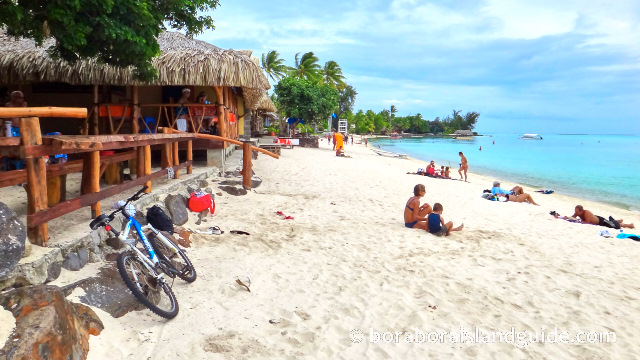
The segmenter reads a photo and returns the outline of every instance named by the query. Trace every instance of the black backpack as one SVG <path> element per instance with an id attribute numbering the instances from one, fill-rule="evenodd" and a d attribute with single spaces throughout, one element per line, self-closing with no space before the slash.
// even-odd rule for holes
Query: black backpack
<path id="1" fill-rule="evenodd" d="M 174 231 L 173 224 L 171 218 L 159 207 L 159 206 L 155 205 L 147 210 L 146 218 L 148 223 L 158 230 L 162 231 L 166 231 L 173 235 Z"/>

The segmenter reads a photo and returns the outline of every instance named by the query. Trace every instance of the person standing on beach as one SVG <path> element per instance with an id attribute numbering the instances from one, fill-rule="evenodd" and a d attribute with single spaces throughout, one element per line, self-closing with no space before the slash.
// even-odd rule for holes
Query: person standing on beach
<path id="1" fill-rule="evenodd" d="M 338 132 L 334 133 L 335 141 L 336 156 L 341 156 L 344 152 L 344 139 L 342 134 Z"/>
<path id="2" fill-rule="evenodd" d="M 432 234 L 438 236 L 449 236 L 451 231 L 459 231 L 463 229 L 464 223 L 453 229 L 453 223 L 450 221 L 446 223 L 444 219 L 441 215 L 443 211 L 443 206 L 439 203 L 435 203 L 433 207 L 433 212 L 428 215 L 427 219 L 428 231 Z"/>
<path id="3" fill-rule="evenodd" d="M 337 135 L 336 129 L 333 129 L 333 149 L 335 152 L 336 148 L 336 133 Z"/>
<path id="4" fill-rule="evenodd" d="M 463 152 L 459 152 L 459 157 L 460 155 L 461 161 L 459 171 L 459 173 L 462 181 L 462 173 L 464 170 L 464 179 L 465 183 L 467 181 L 467 177 L 468 163 L 467 159 L 464 155 Z"/>
<path id="5" fill-rule="evenodd" d="M 590 224 L 608 227 L 611 228 L 618 229 L 621 227 L 634 229 L 635 227 L 633 223 L 629 224 L 623 224 L 623 219 L 615 220 L 610 216 L 608 221 L 600 216 L 595 215 L 590 211 L 584 209 L 582 205 L 576 205 L 574 214 L 570 217 L 575 218 L 580 218 L 581 223 L 585 223 Z M 618 228 L 613 221 L 617 222 L 619 224 Z"/>
<path id="6" fill-rule="evenodd" d="M 425 185 L 421 184 L 414 185 L 414 195 L 408 200 L 404 209 L 404 216 L 405 226 L 408 228 L 414 228 L 421 229 L 428 231 L 426 220 L 426 216 L 432 212 L 431 206 L 427 203 L 420 205 L 420 200 L 426 193 Z"/>

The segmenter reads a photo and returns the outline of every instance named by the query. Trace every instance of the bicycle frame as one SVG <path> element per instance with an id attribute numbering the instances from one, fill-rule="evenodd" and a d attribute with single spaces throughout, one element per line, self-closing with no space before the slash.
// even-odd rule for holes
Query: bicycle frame
<path id="1" fill-rule="evenodd" d="M 125 215 L 128 220 L 124 230 L 119 234 L 118 238 L 127 244 L 131 249 L 137 253 L 138 257 L 142 258 L 145 264 L 151 270 L 160 262 L 151 244 L 144 233 L 144 230 L 149 230 L 153 231 L 157 238 L 175 253 L 179 252 L 172 243 L 161 233 L 150 224 L 142 226 L 130 215 L 123 211 L 123 215 Z M 133 239 L 127 239 L 131 230 L 132 224 L 140 239 L 150 256 L 147 256 L 140 251 L 135 245 L 136 241 Z"/>

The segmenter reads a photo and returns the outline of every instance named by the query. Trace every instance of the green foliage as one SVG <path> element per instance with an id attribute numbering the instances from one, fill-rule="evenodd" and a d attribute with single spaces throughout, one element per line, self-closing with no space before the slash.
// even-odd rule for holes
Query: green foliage
<path id="1" fill-rule="evenodd" d="M 274 81 L 278 81 L 284 77 L 292 69 L 284 64 L 284 59 L 280 58 L 279 54 L 276 50 L 272 50 L 265 54 L 262 54 L 261 65 L 262 68 L 269 77 Z"/>
<path id="2" fill-rule="evenodd" d="M 337 62 L 333 61 L 329 61 L 325 63 L 324 68 L 322 72 L 323 78 L 325 83 L 328 84 L 334 88 L 339 89 L 343 89 L 346 87 L 346 83 L 344 82 L 345 78 L 340 67 Z"/>
<path id="3" fill-rule="evenodd" d="M 348 112 L 352 112 L 354 104 L 356 99 L 357 93 L 354 87 L 350 85 L 346 85 L 343 89 L 338 89 L 339 95 L 339 104 L 337 114 L 340 118 L 343 118 L 344 114 Z"/>
<path id="4" fill-rule="evenodd" d="M 40 0 L 1 0 L 0 5 L 0 24 L 6 25 L 8 34 L 12 36 L 30 38 L 40 45 L 49 36 L 55 38 L 56 43 L 50 50 L 51 55 L 72 62 L 85 58 L 97 58 L 100 62 L 120 67 L 134 66 L 134 76 L 142 80 L 151 80 L 157 76 L 156 71 L 151 64 L 151 59 L 161 53 L 156 38 L 167 27 L 186 31 L 187 36 L 192 36 L 214 28 L 214 21 L 209 15 L 200 15 L 219 6 L 219 0 L 162 0 L 146 1 L 124 0 L 76 0 L 62 1 Z"/>
<path id="5" fill-rule="evenodd" d="M 464 117 L 460 115 L 460 111 L 454 110 L 452 116 L 448 116 L 442 121 L 438 116 L 432 121 L 424 119 L 420 113 L 403 117 L 394 116 L 397 111 L 396 106 L 392 106 L 389 110 L 385 109 L 376 114 L 376 113 L 369 109 L 366 113 L 361 110 L 353 117 L 356 125 L 356 133 L 367 133 L 371 132 L 384 133 L 391 131 L 406 132 L 423 134 L 426 133 L 440 133 L 449 134 L 461 129 L 463 130 L 467 129 L 472 130 L 476 123 L 480 114 L 476 112 L 469 112 Z"/>
<path id="6" fill-rule="evenodd" d="M 308 123 L 316 123 L 320 121 L 328 119 L 338 106 L 338 94 L 337 90 L 326 84 L 320 84 L 316 82 L 300 78 L 292 77 L 286 77 L 279 82 L 275 87 L 274 92 L 276 94 L 280 110 L 288 117 L 303 118 Z"/>
<path id="7" fill-rule="evenodd" d="M 295 65 L 292 69 L 290 73 L 291 76 L 312 81 L 319 81 L 322 76 L 322 71 L 321 67 L 318 63 L 319 60 L 317 56 L 315 56 L 313 52 L 307 52 L 300 57 L 300 53 L 295 54 Z"/>

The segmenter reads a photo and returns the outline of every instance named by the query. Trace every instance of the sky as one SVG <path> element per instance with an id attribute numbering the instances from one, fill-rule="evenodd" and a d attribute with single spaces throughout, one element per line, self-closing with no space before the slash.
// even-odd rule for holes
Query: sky
<path id="1" fill-rule="evenodd" d="M 196 37 L 222 48 L 251 49 L 256 57 L 276 49 L 289 66 L 293 66 L 296 53 L 314 52 L 321 64 L 334 59 L 341 67 L 348 83 L 358 92 L 354 109 L 380 111 L 395 105 L 399 116 L 420 114 L 426 119 L 444 118 L 455 110 L 481 113 L 475 130 L 481 133 L 537 133 L 640 134 L 640 0 L 596 0 L 447 0 L 439 1 L 397 0 L 389 1 L 367 0 L 346 1 L 340 0 L 307 1 L 273 0 L 221 0 L 220 6 L 211 13 L 217 27 Z"/>

